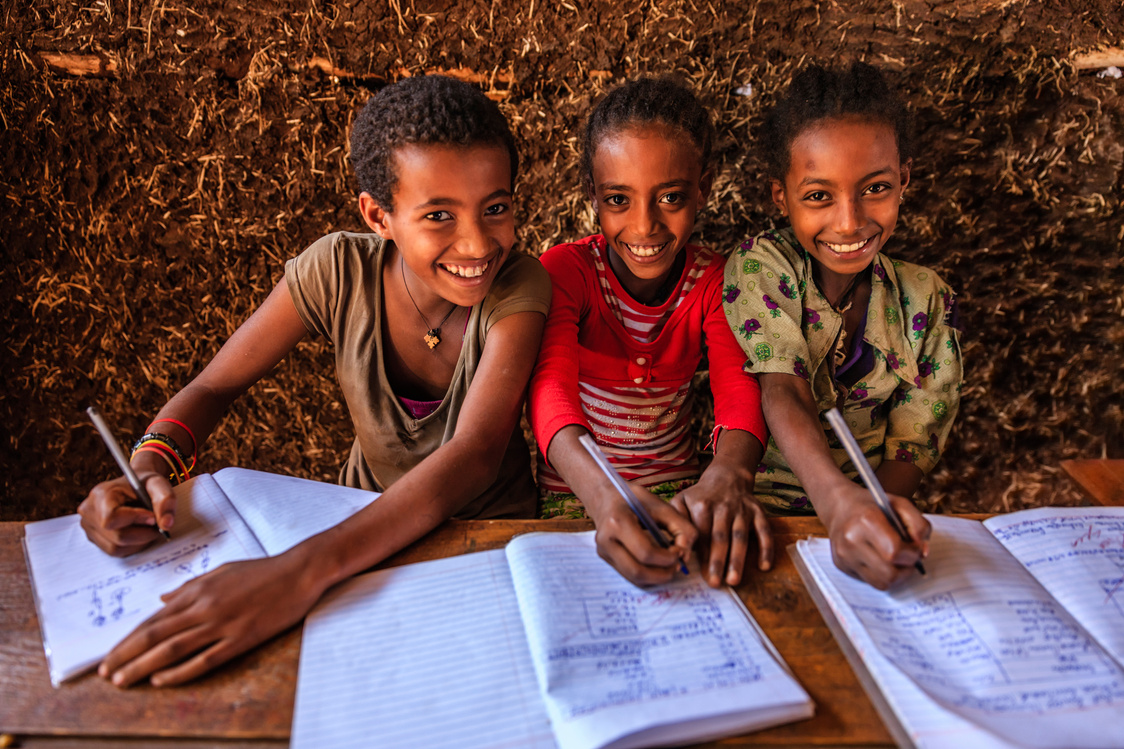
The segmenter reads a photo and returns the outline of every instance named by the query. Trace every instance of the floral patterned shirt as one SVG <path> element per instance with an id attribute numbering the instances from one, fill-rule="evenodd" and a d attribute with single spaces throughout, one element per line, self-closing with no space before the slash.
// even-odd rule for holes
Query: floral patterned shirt
<path id="1" fill-rule="evenodd" d="M 724 307 L 727 319 L 747 357 L 746 372 L 795 374 L 810 383 L 834 460 L 848 477 L 857 480 L 857 473 L 823 415 L 837 405 L 873 467 L 888 459 L 912 463 L 926 473 L 936 465 L 957 413 L 962 379 L 962 362 L 957 330 L 950 324 L 955 294 L 933 270 L 878 254 L 873 262 L 870 296 L 863 339 L 873 350 L 873 369 L 860 375 L 850 388 L 833 376 L 843 341 L 843 315 L 829 304 L 813 280 L 813 259 L 796 241 L 791 229 L 766 232 L 743 244 L 730 255 L 725 268 Z M 755 486 L 755 494 L 762 503 L 775 512 L 813 513 L 813 507 L 771 436 Z"/>

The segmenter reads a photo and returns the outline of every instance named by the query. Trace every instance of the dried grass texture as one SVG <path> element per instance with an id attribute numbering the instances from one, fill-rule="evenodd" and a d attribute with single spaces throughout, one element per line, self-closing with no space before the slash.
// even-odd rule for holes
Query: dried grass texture
<path id="1" fill-rule="evenodd" d="M 673 72 L 689 80 L 712 108 L 720 132 L 715 196 L 699 227 L 699 241 L 724 250 L 775 222 L 753 136 L 766 106 L 803 61 L 859 58 L 884 65 L 907 92 L 918 118 L 919 154 L 894 246 L 899 257 L 934 266 L 961 292 L 967 379 L 953 445 L 920 494 L 937 511 L 991 511 L 1080 501 L 1056 467 L 1066 457 L 1124 457 L 1124 270 L 1121 266 L 1124 83 L 1077 67 L 1093 50 L 1120 50 L 1124 14 L 1116 1 L 955 0 L 840 3 L 669 0 L 634 4 L 515 2 L 204 1 L 183 5 L 143 0 L 5 3 L 0 41 L 0 232 L 5 386 L 0 411 L 8 427 L 0 486 L 0 520 L 36 519 L 72 511 L 90 487 L 114 470 L 81 410 L 96 401 L 125 438 L 139 434 L 150 415 L 201 368 L 280 277 L 284 262 L 326 231 L 360 229 L 354 183 L 346 162 L 346 136 L 353 113 L 379 87 L 404 75 L 438 71 L 467 77 L 500 102 L 520 141 L 525 168 L 518 183 L 521 245 L 533 254 L 594 229 L 576 170 L 579 129 L 593 101 L 613 84 L 635 74 Z M 352 437 L 328 345 L 309 341 L 235 405 L 208 444 L 200 468 L 213 471 L 229 463 L 333 481 Z"/>

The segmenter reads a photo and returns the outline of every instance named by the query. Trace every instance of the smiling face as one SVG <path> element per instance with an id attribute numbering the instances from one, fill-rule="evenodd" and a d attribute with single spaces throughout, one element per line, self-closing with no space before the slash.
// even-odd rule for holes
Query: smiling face
<path id="1" fill-rule="evenodd" d="M 504 147 L 486 145 L 462 146 L 413 144 L 399 148 L 394 155 L 398 181 L 394 194 L 394 212 L 386 212 L 367 192 L 360 195 L 360 210 L 369 226 L 385 239 L 393 241 L 404 262 L 409 289 L 420 309 L 433 313 L 447 307 L 447 302 L 469 307 L 482 301 L 514 243 L 514 228 L 510 158 Z"/>
<path id="2" fill-rule="evenodd" d="M 625 289 L 639 302 L 648 303 L 668 278 L 677 257 L 693 231 L 696 215 L 706 202 L 710 187 L 710 173 L 704 173 L 699 152 L 689 137 L 664 126 L 649 125 L 623 129 L 610 133 L 598 143 L 592 159 L 591 199 L 610 250 L 609 263 Z"/>
<path id="3" fill-rule="evenodd" d="M 800 133 L 791 143 L 790 165 L 783 181 L 773 180 L 772 199 L 790 219 L 797 240 L 816 262 L 821 289 L 830 298 L 844 290 L 854 276 L 867 268 L 892 234 L 897 221 L 900 198 L 909 179 L 910 163 L 900 161 L 894 131 L 888 124 L 853 117 L 822 121 Z"/>

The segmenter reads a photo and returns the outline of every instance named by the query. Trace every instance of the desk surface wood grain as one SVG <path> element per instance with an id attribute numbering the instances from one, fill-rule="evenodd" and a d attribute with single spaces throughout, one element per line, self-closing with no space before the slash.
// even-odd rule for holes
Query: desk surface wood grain
<path id="1" fill-rule="evenodd" d="M 1074 481 L 1089 500 L 1096 504 L 1107 506 L 1124 506 L 1124 459 L 1084 459 L 1061 461 L 1061 467 Z"/>
<path id="2" fill-rule="evenodd" d="M 53 689 L 50 684 L 22 548 L 23 523 L 0 523 L 0 732 L 26 737 L 24 747 L 37 741 L 66 740 L 68 746 L 104 746 L 116 738 L 128 744 L 141 737 L 161 737 L 178 746 L 184 738 L 193 746 L 223 746 L 224 742 L 287 743 L 293 711 L 301 630 L 295 627 L 191 685 L 159 690 L 144 685 L 121 691 L 91 673 Z M 815 718 L 720 742 L 722 746 L 773 745 L 889 746 L 890 738 L 799 579 L 784 548 L 800 538 L 825 532 L 817 520 L 809 518 L 773 519 L 777 555 L 775 569 L 767 574 L 752 573 L 737 590 L 816 704 Z M 380 566 L 391 566 L 500 547 L 516 534 L 540 530 L 575 531 L 591 529 L 589 521 L 452 521 Z"/>

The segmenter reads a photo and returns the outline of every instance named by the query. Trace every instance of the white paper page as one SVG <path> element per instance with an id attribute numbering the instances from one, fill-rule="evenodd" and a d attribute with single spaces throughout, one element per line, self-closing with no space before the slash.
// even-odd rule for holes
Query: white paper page
<path id="1" fill-rule="evenodd" d="M 883 655 L 941 704 L 1007 739 L 1030 746 L 1118 747 L 1124 720 L 1124 672 L 1028 574 L 978 522 L 940 516 L 928 516 L 934 527 L 927 576 L 913 576 L 909 582 L 886 594 L 835 570 L 828 547 L 815 547 L 820 566 L 851 607 Z"/>
<path id="2" fill-rule="evenodd" d="M 214 478 L 270 556 L 280 554 L 298 543 L 342 522 L 379 497 L 379 493 L 328 483 L 234 467 L 229 467 L 215 473 Z"/>
<path id="3" fill-rule="evenodd" d="M 160 595 L 225 562 L 264 556 L 262 548 L 227 502 L 226 498 L 209 475 L 201 475 L 177 487 L 176 522 L 169 541 L 157 541 L 153 547 L 127 558 L 112 558 L 86 539 L 76 514 L 26 525 L 25 543 L 52 683 L 57 687 L 61 681 L 91 668 L 138 625 L 162 607 Z"/>
<path id="4" fill-rule="evenodd" d="M 832 581 L 836 573 L 830 554 L 830 543 L 824 538 L 797 541 L 798 549 L 818 587 L 879 690 L 881 697 L 895 713 L 913 745 L 921 749 L 945 749 L 950 746 L 959 749 L 1015 749 L 1017 745 L 1007 741 L 943 707 L 923 691 L 882 654 Z M 833 571 L 827 574 L 822 565 Z"/>
<path id="5" fill-rule="evenodd" d="M 606 746 L 650 746 L 700 741 L 810 716 L 813 708 L 805 692 L 771 655 L 728 589 L 712 590 L 696 574 L 669 585 L 646 589 L 635 587 L 597 556 L 592 533 L 575 534 L 545 533 L 518 537 L 507 546 L 507 554 L 538 678 L 559 744 L 566 749 Z"/>
<path id="6" fill-rule="evenodd" d="M 404 566 L 360 576 L 333 589 L 307 618 L 303 634 L 291 745 L 292 749 L 308 749 L 356 747 L 458 749 L 555 746 L 546 712 L 537 689 L 503 551 L 497 550 Z"/>
<path id="7" fill-rule="evenodd" d="M 988 519 L 984 524 L 995 536 L 1084 627 L 1120 663 L 1124 663 L 1124 507 L 1072 508 L 1040 508 Z"/>

